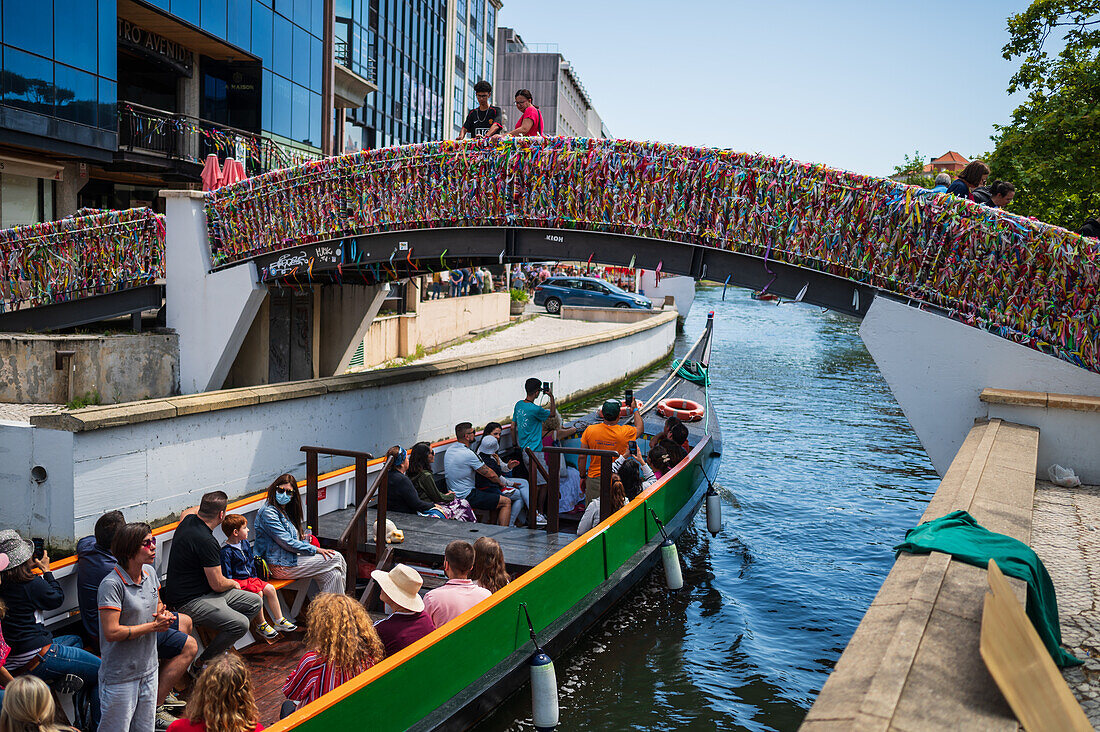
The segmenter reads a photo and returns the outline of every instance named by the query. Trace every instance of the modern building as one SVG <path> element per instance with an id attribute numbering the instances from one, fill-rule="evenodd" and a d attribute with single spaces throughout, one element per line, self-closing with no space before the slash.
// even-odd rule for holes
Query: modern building
<path id="1" fill-rule="evenodd" d="M 569 61 L 563 57 L 555 44 L 527 45 L 512 28 L 500 27 L 497 31 L 497 65 L 494 86 L 497 91 L 496 96 L 506 110 L 514 110 L 511 104 L 515 90 L 524 89 L 531 91 L 544 120 L 544 135 L 611 138 L 611 134 L 596 111 L 590 97 Z"/>
<path id="2" fill-rule="evenodd" d="M 449 80 L 444 112 L 449 138 L 457 137 L 468 110 L 477 105 L 473 86 L 480 80 L 493 82 L 495 61 L 496 17 L 503 4 L 498 0 L 446 0 L 448 7 L 447 70 L 445 78 Z M 492 103 L 500 107 L 506 116 L 511 110 L 511 98 L 501 94 L 494 84 Z"/>
<path id="3" fill-rule="evenodd" d="M 358 74 L 375 79 L 378 90 L 367 95 L 365 104 L 358 108 L 349 108 L 343 121 L 342 147 L 344 152 L 442 139 L 446 130 L 445 97 L 449 93 L 448 30 L 449 5 L 455 0 L 335 0 L 337 58 Z"/>
<path id="4" fill-rule="evenodd" d="M 4 0 L 0 0 L 0 228 L 63 217 L 83 207 L 119 209 L 147 204 L 159 209 L 158 190 L 196 184 L 207 154 L 238 158 L 254 174 L 322 155 L 325 0 Z M 355 118 L 365 117 L 364 99 L 375 88 L 371 82 L 372 63 L 385 68 L 386 95 L 372 94 L 374 105 L 394 97 L 406 102 L 371 116 L 370 124 L 389 133 L 373 142 L 404 140 L 424 123 L 410 119 L 410 90 L 423 109 L 422 94 L 409 82 L 409 70 L 433 64 L 442 74 L 443 0 L 400 3 L 385 0 L 337 0 L 337 11 L 368 18 L 367 29 L 384 28 L 377 43 L 365 32 L 334 64 L 333 108 L 356 108 Z M 422 57 L 423 39 L 413 8 L 437 8 L 433 30 L 439 50 L 435 56 Z M 404 73 L 395 88 L 395 68 Z M 442 97 L 442 81 L 436 82 L 436 95 Z"/>

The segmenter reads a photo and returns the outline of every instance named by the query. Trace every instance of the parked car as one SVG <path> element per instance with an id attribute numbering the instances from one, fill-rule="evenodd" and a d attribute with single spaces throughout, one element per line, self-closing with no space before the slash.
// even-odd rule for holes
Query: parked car
<path id="1" fill-rule="evenodd" d="M 653 303 L 645 297 L 628 292 L 606 281 L 591 277 L 576 276 L 574 277 L 552 277 L 535 288 L 534 297 L 534 305 L 544 307 L 548 313 L 557 314 L 563 305 L 597 307 L 637 308 L 650 309 Z"/>

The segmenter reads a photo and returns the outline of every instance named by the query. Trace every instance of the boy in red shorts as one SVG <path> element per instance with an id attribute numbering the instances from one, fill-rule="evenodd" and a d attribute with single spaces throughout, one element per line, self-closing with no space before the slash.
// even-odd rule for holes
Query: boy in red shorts
<path id="1" fill-rule="evenodd" d="M 241 590 L 261 594 L 274 620 L 274 627 L 266 621 L 262 607 L 258 616 L 257 630 L 269 643 L 277 638 L 280 631 L 288 632 L 297 630 L 297 626 L 283 617 L 280 603 L 274 587 L 256 576 L 254 553 L 247 539 L 249 530 L 246 518 L 237 514 L 227 514 L 220 526 L 228 541 L 221 548 L 222 569 L 225 577 L 237 581 Z"/>

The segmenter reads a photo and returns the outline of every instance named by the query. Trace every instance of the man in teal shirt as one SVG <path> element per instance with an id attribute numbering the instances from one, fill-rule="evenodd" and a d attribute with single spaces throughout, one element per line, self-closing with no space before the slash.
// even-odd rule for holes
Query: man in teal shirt
<path id="1" fill-rule="evenodd" d="M 531 449 L 545 468 L 546 464 L 543 452 L 543 424 L 551 415 L 556 414 L 556 402 L 551 390 L 543 388 L 543 382 L 536 378 L 528 378 L 525 383 L 526 398 L 517 402 L 514 408 L 513 419 L 516 442 L 526 460 L 526 449 Z M 533 403 L 540 393 L 546 393 L 549 398 L 550 410 Z M 537 476 L 528 476 L 533 481 Z"/>

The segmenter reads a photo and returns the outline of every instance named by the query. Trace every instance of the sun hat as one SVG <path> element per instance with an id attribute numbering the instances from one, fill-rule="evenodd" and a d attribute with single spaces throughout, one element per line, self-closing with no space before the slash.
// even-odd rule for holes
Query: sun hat
<path id="1" fill-rule="evenodd" d="M 422 586 L 423 581 L 420 575 L 410 567 L 404 564 L 398 564 L 387 573 L 380 570 L 372 570 L 371 576 L 391 600 L 402 609 L 414 612 L 421 612 L 424 608 L 424 602 L 418 593 Z"/>
<path id="2" fill-rule="evenodd" d="M 33 544 L 25 540 L 13 529 L 0 530 L 0 556 L 7 560 L 7 566 L 19 566 L 31 558 L 33 551 Z M 0 560 L 1 565 L 5 560 Z"/>

